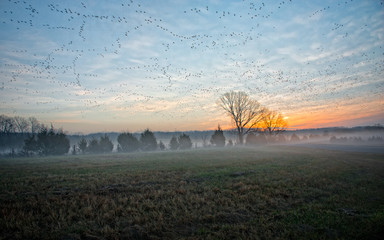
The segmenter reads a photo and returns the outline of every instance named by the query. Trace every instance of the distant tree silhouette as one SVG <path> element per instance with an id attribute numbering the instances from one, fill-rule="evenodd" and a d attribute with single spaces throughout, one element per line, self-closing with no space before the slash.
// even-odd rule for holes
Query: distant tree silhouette
<path id="1" fill-rule="evenodd" d="M 29 117 L 28 119 L 31 133 L 34 134 L 38 132 L 42 126 L 39 122 L 35 117 Z"/>
<path id="2" fill-rule="evenodd" d="M 368 138 L 368 142 L 380 143 L 384 142 L 383 138 L 380 136 L 372 136 Z"/>
<path id="3" fill-rule="evenodd" d="M 225 145 L 225 141 L 226 141 L 223 130 L 221 129 L 220 125 L 218 125 L 218 129 L 216 129 L 212 136 L 210 140 L 211 144 L 217 147 L 224 147 Z"/>
<path id="4" fill-rule="evenodd" d="M 157 149 L 157 142 L 156 137 L 155 137 L 153 132 L 148 129 L 146 129 L 141 135 L 140 137 L 141 147 L 143 151 L 153 151 Z"/>
<path id="5" fill-rule="evenodd" d="M 101 154 L 102 153 L 108 153 L 112 151 L 113 149 L 113 144 L 107 135 L 105 133 L 105 135 L 100 137 L 99 146 Z"/>
<path id="6" fill-rule="evenodd" d="M 73 145 L 72 151 L 72 155 L 76 155 L 77 153 L 77 146 L 75 145 Z"/>
<path id="7" fill-rule="evenodd" d="M 250 98 L 249 95 L 244 92 L 238 92 L 232 91 L 226 93 L 220 97 L 218 104 L 231 118 L 236 128 L 239 140 L 239 144 L 243 144 L 244 140 L 244 136 L 248 133 L 255 130 L 262 119 L 264 109 L 261 106 L 257 101 Z"/>
<path id="8" fill-rule="evenodd" d="M 87 149 L 87 140 L 86 142 L 85 138 L 83 138 L 79 141 L 78 146 L 78 147 L 82 153 L 85 153 Z"/>
<path id="9" fill-rule="evenodd" d="M 159 144 L 158 144 L 161 151 L 165 150 L 166 147 L 165 146 L 163 142 L 161 141 L 160 140 Z"/>
<path id="10" fill-rule="evenodd" d="M 14 119 L 5 115 L 0 115 L 0 132 L 6 134 L 12 133 L 15 132 L 15 124 Z"/>
<path id="11" fill-rule="evenodd" d="M 202 142 L 203 147 L 208 147 L 209 145 L 207 140 L 208 136 L 207 135 L 203 135 L 201 138 L 203 143 Z"/>
<path id="12" fill-rule="evenodd" d="M 300 139 L 296 134 L 292 134 L 291 138 L 290 139 L 291 142 L 299 142 L 300 140 Z"/>
<path id="13" fill-rule="evenodd" d="M 51 127 L 48 131 L 46 127 L 43 127 L 37 135 L 37 141 L 42 155 L 61 155 L 67 153 L 68 153 L 70 146 L 69 140 L 63 132 L 64 131 L 60 130 L 56 132 L 54 128 L 51 124 Z"/>
<path id="14" fill-rule="evenodd" d="M 99 147 L 99 143 L 97 139 L 93 138 L 94 139 L 90 140 L 89 145 L 88 143 L 87 151 L 91 153 L 99 153 L 100 151 Z"/>
<path id="15" fill-rule="evenodd" d="M 173 136 L 170 141 L 169 146 L 171 150 L 177 150 L 179 148 L 179 144 L 178 139 L 174 136 Z"/>
<path id="16" fill-rule="evenodd" d="M 192 146 L 192 142 L 189 136 L 184 133 L 183 134 L 179 136 L 178 140 L 179 144 L 179 148 L 182 149 L 190 149 Z"/>
<path id="17" fill-rule="evenodd" d="M 34 152 L 41 155 L 60 155 L 68 153 L 70 146 L 69 140 L 62 130 L 55 131 L 54 127 L 51 124 L 51 128 L 49 130 L 43 126 L 40 131 L 36 136 L 34 135 L 25 140 L 24 151 L 28 153 Z"/>
<path id="18" fill-rule="evenodd" d="M 321 137 L 317 134 L 310 134 L 309 137 L 310 140 L 315 140 Z"/>
<path id="19" fill-rule="evenodd" d="M 253 133 L 249 133 L 248 135 L 247 133 L 246 140 L 246 144 L 249 145 L 255 145 L 256 143 L 256 135 Z"/>
<path id="20" fill-rule="evenodd" d="M 229 140 L 228 141 L 227 146 L 230 147 L 234 146 L 233 145 L 233 141 L 231 139 Z"/>
<path id="21" fill-rule="evenodd" d="M 248 133 L 246 139 L 246 144 L 249 145 L 261 145 L 266 144 L 268 143 L 266 138 L 263 134 L 259 134 L 257 135 L 254 133 Z"/>
<path id="22" fill-rule="evenodd" d="M 38 144 L 35 135 L 29 135 L 24 141 L 24 145 L 22 153 L 24 154 L 22 155 L 29 156 L 34 154 L 38 154 L 39 150 Z"/>
<path id="23" fill-rule="evenodd" d="M 19 116 L 15 116 L 17 117 L 14 117 L 14 123 L 16 128 L 19 133 L 23 133 L 28 132 L 29 124 L 29 122 L 24 118 Z"/>
<path id="24" fill-rule="evenodd" d="M 284 135 L 283 134 L 279 134 L 277 138 L 277 142 L 283 143 L 286 142 L 286 139 Z"/>
<path id="25" fill-rule="evenodd" d="M 130 152 L 137 151 L 140 147 L 140 143 L 136 137 L 131 133 L 127 132 L 120 134 L 117 139 L 119 145 L 118 146 L 118 150 L 124 152 Z"/>
<path id="26" fill-rule="evenodd" d="M 270 136 L 274 136 L 285 131 L 287 126 L 287 124 L 282 114 L 275 111 L 272 111 L 266 108 L 264 108 L 262 119 L 260 123 L 260 127 Z"/>

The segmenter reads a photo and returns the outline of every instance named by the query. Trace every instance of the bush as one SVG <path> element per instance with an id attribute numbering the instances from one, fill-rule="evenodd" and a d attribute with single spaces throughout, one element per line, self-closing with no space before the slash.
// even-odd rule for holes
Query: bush
<path id="1" fill-rule="evenodd" d="M 38 151 L 39 149 L 35 135 L 31 135 L 26 138 L 24 142 L 23 153 L 24 155 L 29 156 L 34 154 L 38 154 Z"/>
<path id="2" fill-rule="evenodd" d="M 212 145 L 215 145 L 217 147 L 223 147 L 225 146 L 225 142 L 226 140 L 223 131 L 220 127 L 220 125 L 219 125 L 217 130 L 215 130 L 215 131 L 211 137 L 210 141 Z"/>
<path id="3" fill-rule="evenodd" d="M 92 139 L 89 143 L 88 148 L 87 146 L 87 151 L 91 153 L 98 153 L 100 152 L 98 140 L 96 139 Z"/>
<path id="4" fill-rule="evenodd" d="M 190 149 L 192 147 L 192 143 L 190 137 L 184 133 L 183 134 L 179 136 L 178 140 L 179 144 L 179 148 L 182 149 Z"/>
<path id="5" fill-rule="evenodd" d="M 267 144 L 267 140 L 265 136 L 260 134 L 258 135 L 257 135 L 253 133 L 248 133 L 250 134 L 247 134 L 246 140 L 246 144 L 249 145 L 254 145 Z"/>
<path id="6" fill-rule="evenodd" d="M 100 137 L 99 148 L 100 148 L 100 152 L 105 153 L 107 153 L 112 152 L 113 148 L 113 144 L 107 135 L 105 133 L 105 135 Z"/>
<path id="7" fill-rule="evenodd" d="M 156 138 L 153 133 L 148 129 L 146 129 L 141 135 L 140 137 L 141 147 L 143 151 L 153 151 L 157 149 L 157 142 Z"/>
<path id="8" fill-rule="evenodd" d="M 161 140 L 159 143 L 159 147 L 161 151 L 165 150 L 165 146 L 163 142 Z"/>
<path id="9" fill-rule="evenodd" d="M 130 152 L 137 151 L 140 147 L 140 143 L 138 140 L 132 133 L 126 132 L 127 133 L 122 133 L 118 136 L 117 140 L 119 145 L 118 148 L 119 151 L 126 152 Z"/>
<path id="10" fill-rule="evenodd" d="M 26 154 L 29 155 L 33 153 L 41 155 L 62 155 L 68 153 L 70 148 L 70 144 L 69 140 L 62 130 L 57 131 L 56 132 L 52 125 L 49 131 L 46 127 L 42 127 L 40 131 L 36 136 L 32 135 L 25 140 L 23 149 Z"/>
<path id="11" fill-rule="evenodd" d="M 113 144 L 107 135 L 105 133 L 105 135 L 100 137 L 100 140 L 94 139 L 91 140 L 88 145 L 87 150 L 90 153 L 108 153 L 112 151 L 113 149 Z"/>
<path id="12" fill-rule="evenodd" d="M 85 153 L 87 149 L 87 142 L 83 137 L 78 144 L 78 147 L 82 153 Z"/>
<path id="13" fill-rule="evenodd" d="M 284 135 L 280 134 L 277 136 L 277 140 L 279 143 L 283 143 L 286 142 L 286 139 Z"/>
<path id="14" fill-rule="evenodd" d="M 291 142 L 299 142 L 300 140 L 300 139 L 296 134 L 292 134 L 291 138 L 290 139 Z"/>
<path id="15" fill-rule="evenodd" d="M 170 141 L 169 146 L 171 150 L 177 150 L 179 147 L 179 143 L 176 137 L 174 136 L 173 136 Z"/>

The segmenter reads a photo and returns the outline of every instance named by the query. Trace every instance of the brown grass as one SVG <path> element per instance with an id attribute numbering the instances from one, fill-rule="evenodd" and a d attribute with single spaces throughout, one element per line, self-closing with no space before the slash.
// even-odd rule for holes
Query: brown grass
<path id="1" fill-rule="evenodd" d="M 211 149 L 196 151 L 74 156 L 27 159 L 0 159 L 1 212 L 0 219 L 1 239 L 192 239 L 379 239 L 384 229 L 384 155 L 348 153 L 288 147 L 266 147 L 268 148 Z"/>

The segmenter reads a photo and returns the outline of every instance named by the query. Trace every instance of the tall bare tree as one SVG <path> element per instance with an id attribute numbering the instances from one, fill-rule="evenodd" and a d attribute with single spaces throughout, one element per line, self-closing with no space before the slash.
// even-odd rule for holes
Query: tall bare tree
<path id="1" fill-rule="evenodd" d="M 17 129 L 19 133 L 24 133 L 28 131 L 29 126 L 29 122 L 24 118 L 19 116 L 15 116 L 14 119 L 15 124 L 16 128 Z"/>
<path id="2" fill-rule="evenodd" d="M 15 132 L 15 123 L 13 118 L 5 115 L 0 115 L 0 133 L 6 133 L 6 134 Z"/>
<path id="3" fill-rule="evenodd" d="M 220 97 L 218 104 L 231 118 L 236 129 L 238 136 L 240 145 L 244 143 L 244 136 L 248 133 L 255 130 L 262 119 L 264 110 L 259 103 L 255 100 L 250 98 L 248 94 L 244 92 L 239 91 L 239 92 L 232 91 L 224 94 Z"/>
<path id="4" fill-rule="evenodd" d="M 280 113 L 266 109 L 265 108 L 263 115 L 260 125 L 269 136 L 272 136 L 277 135 L 282 132 L 286 130 L 287 124 L 288 123 L 284 120 L 284 116 Z"/>
<path id="5" fill-rule="evenodd" d="M 39 122 L 35 117 L 29 117 L 28 120 L 30 125 L 31 133 L 34 134 L 38 132 L 42 126 Z"/>

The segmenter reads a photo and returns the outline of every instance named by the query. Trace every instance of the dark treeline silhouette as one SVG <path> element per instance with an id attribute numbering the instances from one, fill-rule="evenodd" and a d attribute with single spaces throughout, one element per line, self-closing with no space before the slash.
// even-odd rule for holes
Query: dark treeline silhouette
<path id="1" fill-rule="evenodd" d="M 25 139 L 24 144 L 23 151 L 20 153 L 25 156 L 38 155 L 46 156 L 51 155 L 62 155 L 68 153 L 70 148 L 70 144 L 69 140 L 66 135 L 62 130 L 55 130 L 51 124 L 51 127 L 48 131 L 47 127 L 43 126 L 37 134 L 31 134 Z"/>
<path id="2" fill-rule="evenodd" d="M 211 137 L 210 141 L 212 145 L 216 146 L 217 147 L 224 147 L 226 142 L 226 137 L 225 139 L 224 133 L 220 126 L 221 125 L 218 125 L 218 129 L 216 130 L 215 131 Z"/>
<path id="3" fill-rule="evenodd" d="M 147 151 L 166 150 L 167 148 L 161 140 L 158 143 L 156 136 L 151 130 L 147 129 L 141 133 L 138 138 L 135 133 L 126 132 L 120 133 L 117 137 L 117 143 L 116 150 L 119 152 L 132 152 L 139 151 L 143 152 Z M 99 140 L 93 137 L 92 139 L 88 141 L 83 137 L 73 148 L 72 153 L 75 154 L 84 153 L 82 154 L 91 153 L 108 153 L 113 151 L 114 147 L 112 142 L 105 133 L 103 137 L 102 135 Z M 173 137 L 170 142 L 169 147 L 170 150 L 184 149 L 188 149 L 192 148 L 192 142 L 190 138 L 187 134 L 183 133 L 178 137 Z"/>
<path id="4" fill-rule="evenodd" d="M 61 129 L 57 130 L 52 126 L 48 128 L 34 117 L 26 118 L 0 115 L 0 155 L 5 156 L 39 156 L 73 154 L 90 154 L 109 153 L 114 151 L 121 152 L 125 152 L 167 150 L 182 150 L 189 149 L 193 147 L 221 147 L 239 145 L 236 129 L 224 130 L 218 125 L 217 129 L 212 131 L 166 132 L 153 132 L 147 129 L 140 133 L 132 133 L 128 132 L 118 133 L 100 133 L 85 135 L 66 135 Z M 253 146 L 269 144 L 291 144 L 322 141 L 332 144 L 338 143 L 343 144 L 383 144 L 384 127 L 380 125 L 368 126 L 348 128 L 342 128 L 338 127 L 332 128 L 311 129 L 299 130 L 287 130 L 282 133 L 273 135 L 268 132 L 260 129 L 247 133 L 244 138 L 244 144 L 248 146 Z M 358 135 L 364 133 L 370 134 L 363 137 Z M 359 136 L 353 136 L 354 133 Z"/>
<path id="5" fill-rule="evenodd" d="M 104 134 L 104 136 L 101 136 L 100 139 L 93 138 L 88 142 L 83 138 L 78 142 L 77 146 L 75 145 L 73 146 L 72 153 L 73 154 L 84 153 L 82 154 L 89 153 L 95 153 L 93 154 L 100 153 L 108 153 L 113 151 L 114 146 L 113 144 L 107 135 L 108 134 Z"/>
<path id="6" fill-rule="evenodd" d="M 40 131 L 40 130 L 44 125 L 40 123 L 35 117 L 24 118 L 19 116 L 11 117 L 4 115 L 0 115 L 0 153 L 7 151 L 13 153 L 18 152 L 22 149 L 24 145 L 24 141 L 28 138 L 30 134 L 34 134 Z"/>
<path id="7" fill-rule="evenodd" d="M 25 118 L 23 117 L 17 116 L 11 117 L 4 115 L 0 115 L 0 133 L 2 134 L 19 133 L 23 134 L 24 133 L 31 133 L 33 134 L 38 132 L 43 125 L 34 117 Z"/>
<path id="8" fill-rule="evenodd" d="M 140 146 L 140 142 L 138 140 L 132 133 L 126 132 L 120 134 L 117 139 L 118 143 L 118 151 L 121 152 L 131 152 L 139 150 Z"/>
<path id="9" fill-rule="evenodd" d="M 332 136 L 329 141 L 330 143 L 337 144 L 347 144 L 351 143 L 352 144 L 371 143 L 379 143 L 383 144 L 384 142 L 384 141 L 383 137 L 377 136 L 373 136 L 369 137 L 366 141 L 362 139 L 363 138 L 359 136 L 347 137 L 338 137 Z"/>

